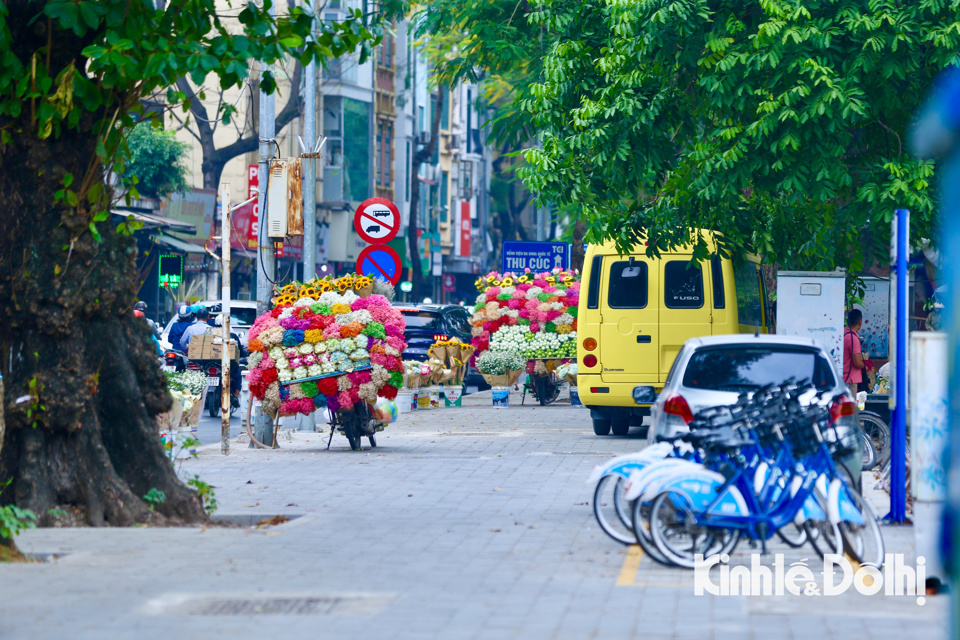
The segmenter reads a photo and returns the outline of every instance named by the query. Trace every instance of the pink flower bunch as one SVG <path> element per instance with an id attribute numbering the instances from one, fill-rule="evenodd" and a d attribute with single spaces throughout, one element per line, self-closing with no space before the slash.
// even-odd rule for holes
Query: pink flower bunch
<path id="1" fill-rule="evenodd" d="M 262 332 L 272 328 L 280 326 L 278 320 L 269 314 L 265 314 L 259 317 L 258 317 L 248 333 L 248 339 L 251 340 L 256 339 Z"/>
<path id="2" fill-rule="evenodd" d="M 340 326 L 334 322 L 326 328 L 323 332 L 323 337 L 325 340 L 334 339 L 340 339 Z"/>

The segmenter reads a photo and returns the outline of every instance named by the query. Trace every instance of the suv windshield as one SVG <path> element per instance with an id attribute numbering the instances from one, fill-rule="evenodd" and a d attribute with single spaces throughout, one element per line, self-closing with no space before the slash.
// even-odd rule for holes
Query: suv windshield
<path id="1" fill-rule="evenodd" d="M 435 312 L 423 311 L 403 310 L 402 313 L 406 323 L 406 327 L 416 329 L 439 330 L 441 317 L 439 313 Z"/>
<path id="2" fill-rule="evenodd" d="M 682 386 L 708 390 L 737 391 L 748 391 L 769 384 L 780 384 L 792 378 L 797 381 L 811 380 L 819 391 L 835 387 L 836 381 L 831 364 L 818 352 L 813 350 L 783 346 L 772 346 L 756 347 L 740 345 L 703 348 L 694 353 L 686 367 Z"/>

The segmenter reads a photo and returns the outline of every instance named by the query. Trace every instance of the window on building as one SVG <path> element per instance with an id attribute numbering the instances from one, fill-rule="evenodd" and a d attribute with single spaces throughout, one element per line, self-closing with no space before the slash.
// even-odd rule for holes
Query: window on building
<path id="1" fill-rule="evenodd" d="M 384 186 L 388 187 L 392 187 L 392 180 L 391 173 L 393 157 L 392 155 L 393 133 L 393 124 L 387 124 L 385 131 L 386 131 L 384 147 L 384 160 L 383 164 L 384 170 Z"/>
<path id="2" fill-rule="evenodd" d="M 469 161 L 461 161 L 460 164 L 459 183 L 460 187 L 460 199 L 465 200 L 469 200 L 472 195 L 472 182 L 473 164 Z"/>
<path id="3" fill-rule="evenodd" d="M 376 148 L 375 152 L 377 157 L 377 163 L 376 161 L 377 168 L 376 183 L 379 187 L 383 185 L 383 148 L 383 123 L 378 123 L 377 127 L 376 144 Z"/>
<path id="4" fill-rule="evenodd" d="M 360 101 L 343 98 L 344 160 L 344 181 L 343 188 L 345 200 L 361 201 L 370 196 L 370 104 Z"/>
<path id="5" fill-rule="evenodd" d="M 442 174 L 440 185 L 440 201 L 439 205 L 440 211 L 440 220 L 443 224 L 448 222 L 449 200 L 449 190 L 448 185 L 449 179 L 448 172 L 444 171 Z"/>
<path id="6" fill-rule="evenodd" d="M 440 128 L 444 130 L 449 130 L 450 127 L 449 118 L 450 107 L 449 92 L 446 86 L 442 86 L 440 90 L 443 97 L 443 106 L 442 110 Z"/>
<path id="7" fill-rule="evenodd" d="M 418 127 L 417 131 L 421 132 L 426 130 L 425 125 L 425 109 L 423 105 L 418 105 Z"/>
<path id="8" fill-rule="evenodd" d="M 473 152 L 472 145 L 472 136 L 470 135 L 473 128 L 472 90 L 468 88 L 467 92 L 466 115 L 466 130 L 467 134 L 466 147 L 466 152 L 469 153 Z"/>

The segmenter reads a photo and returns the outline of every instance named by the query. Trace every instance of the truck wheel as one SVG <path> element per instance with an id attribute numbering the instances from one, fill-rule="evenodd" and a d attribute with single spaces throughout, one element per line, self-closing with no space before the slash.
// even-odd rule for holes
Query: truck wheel
<path id="1" fill-rule="evenodd" d="M 593 427 L 594 431 L 597 436 L 604 436 L 609 435 L 611 428 L 611 420 L 593 418 Z"/>
<path id="2" fill-rule="evenodd" d="M 618 420 L 612 423 L 612 427 L 613 435 L 618 436 L 624 436 L 628 435 L 629 429 L 629 420 Z"/>

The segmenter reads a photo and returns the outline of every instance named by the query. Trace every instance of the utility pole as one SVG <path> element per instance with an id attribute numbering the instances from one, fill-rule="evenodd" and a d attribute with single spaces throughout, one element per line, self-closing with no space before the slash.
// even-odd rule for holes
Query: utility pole
<path id="1" fill-rule="evenodd" d="M 307 282 L 316 276 L 316 160 L 318 148 L 316 126 L 316 63 L 312 58 L 305 70 L 303 131 L 306 143 L 301 142 L 302 174 L 303 183 L 302 187 L 304 220 L 303 253 L 303 281 Z M 305 6 L 311 17 L 311 37 L 314 31 L 316 18 L 315 0 L 305 0 Z M 316 418 L 314 412 L 304 418 L 307 430 L 316 431 Z"/>
<path id="2" fill-rule="evenodd" d="M 275 126 L 275 109 L 274 96 L 266 94 L 262 88 L 262 80 L 265 73 L 272 70 L 272 65 L 262 61 L 260 65 L 261 81 L 259 108 L 259 182 L 260 188 L 259 201 L 258 258 L 257 287 L 258 316 L 269 311 L 273 288 L 272 281 L 276 281 L 276 262 L 272 243 L 266 238 L 267 218 L 267 194 L 269 182 L 269 165 L 271 146 L 276 135 Z M 259 412 L 254 427 L 257 438 L 262 442 L 271 442 L 273 435 L 271 420 L 265 413 Z M 275 7 L 271 5 L 269 12 L 271 16 L 275 16 Z M 251 441 L 250 448 L 255 447 Z"/>
<path id="3" fill-rule="evenodd" d="M 222 325 L 221 378 L 221 451 L 223 455 L 229 455 L 231 384 L 231 359 L 230 339 L 231 289 L 230 270 L 231 248 L 231 206 L 229 184 L 223 182 L 220 186 L 221 198 L 222 221 L 221 244 L 222 249 L 221 264 L 221 311 Z"/>

